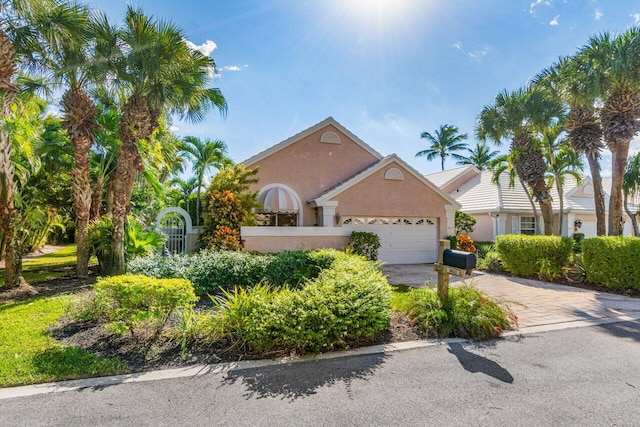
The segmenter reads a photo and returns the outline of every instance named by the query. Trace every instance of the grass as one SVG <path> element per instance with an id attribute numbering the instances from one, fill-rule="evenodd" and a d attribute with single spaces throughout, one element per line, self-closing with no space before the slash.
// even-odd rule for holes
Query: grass
<path id="1" fill-rule="evenodd" d="M 12 386 L 116 374 L 128 372 L 128 367 L 117 360 L 98 357 L 83 349 L 62 345 L 49 336 L 47 331 L 65 312 L 70 296 L 55 296 L 57 297 L 39 298 L 17 303 L 5 303 L 0 305 L 0 387 Z"/>
<path id="2" fill-rule="evenodd" d="M 71 244 L 55 252 L 43 255 L 36 258 L 23 259 L 23 277 L 29 283 L 39 282 L 61 277 L 67 276 L 70 272 L 63 269 L 72 269 L 76 266 L 77 260 L 77 249 L 75 244 Z M 0 288 L 4 283 L 4 269 L 0 269 Z M 94 257 L 89 264 L 91 265 L 97 262 Z"/>

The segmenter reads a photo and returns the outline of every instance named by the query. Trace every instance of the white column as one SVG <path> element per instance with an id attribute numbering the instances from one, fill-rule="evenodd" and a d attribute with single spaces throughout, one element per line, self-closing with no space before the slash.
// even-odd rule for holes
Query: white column
<path id="1" fill-rule="evenodd" d="M 566 225 L 566 233 L 565 235 L 564 230 L 561 230 L 561 234 L 567 236 L 572 236 L 574 232 L 575 214 L 573 213 L 569 213 L 567 214 Z"/>
<path id="2" fill-rule="evenodd" d="M 456 234 L 455 229 L 455 215 L 456 207 L 452 205 L 445 205 L 444 207 L 445 209 L 447 225 L 447 236 L 451 236 Z"/>
<path id="3" fill-rule="evenodd" d="M 507 214 L 505 213 L 501 213 L 496 216 L 497 227 L 497 232 L 496 236 L 498 235 L 502 235 L 506 234 L 506 228 Z M 494 239 L 495 241 L 495 237 L 494 235 Z"/>
<path id="4" fill-rule="evenodd" d="M 320 226 L 325 227 L 332 227 L 336 226 L 335 221 L 336 210 L 339 202 L 332 201 L 330 202 L 325 202 L 325 204 L 319 207 L 320 211 L 319 214 Z M 340 224 L 337 225 L 340 226 Z"/>

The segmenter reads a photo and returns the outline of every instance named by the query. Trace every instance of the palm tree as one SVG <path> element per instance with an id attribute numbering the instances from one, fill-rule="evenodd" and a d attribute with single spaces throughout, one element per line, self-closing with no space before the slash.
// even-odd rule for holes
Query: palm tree
<path id="1" fill-rule="evenodd" d="M 510 140 L 514 166 L 520 180 L 529 186 L 539 204 L 544 223 L 544 234 L 551 235 L 554 231 L 554 221 L 551 196 L 545 178 L 547 166 L 536 138 L 543 130 L 559 120 L 564 112 L 562 106 L 553 98 L 547 96 L 542 92 L 529 87 L 511 92 L 503 91 L 497 95 L 492 105 L 484 107 L 480 114 L 476 133 L 480 140 L 492 139 L 499 144 L 505 139 Z"/>
<path id="2" fill-rule="evenodd" d="M 182 152 L 192 161 L 192 165 L 197 179 L 196 214 L 196 226 L 200 225 L 201 190 L 204 182 L 204 175 L 212 168 L 220 169 L 224 165 L 229 163 L 226 157 L 227 147 L 223 141 L 206 139 L 204 141 L 192 136 L 188 136 L 183 139 Z"/>
<path id="3" fill-rule="evenodd" d="M 640 230 L 638 223 L 637 216 L 639 212 L 638 205 L 638 196 L 640 193 L 640 153 L 637 153 L 629 159 L 625 173 L 623 183 L 624 207 L 626 213 L 631 219 L 635 236 L 640 236 Z M 636 205 L 636 212 L 633 213 L 629 205 L 629 198 L 633 198 Z"/>
<path id="4" fill-rule="evenodd" d="M 569 175 L 573 176 L 579 185 L 583 177 L 580 172 L 584 169 L 584 165 L 578 153 L 569 146 L 566 138 L 562 137 L 563 129 L 563 124 L 559 122 L 547 129 L 543 130 L 541 141 L 542 150 L 549 167 L 550 174 L 549 185 L 555 185 L 559 196 L 559 232 L 562 233 L 564 216 L 564 189 L 565 177 Z"/>
<path id="5" fill-rule="evenodd" d="M 20 212 L 16 207 L 17 185 L 15 181 L 15 171 L 11 161 L 13 148 L 9 131 L 4 125 L 4 119 L 10 115 L 11 108 L 19 88 L 15 81 L 18 68 L 18 61 L 27 68 L 39 68 L 42 58 L 36 53 L 42 51 L 41 47 L 54 40 L 58 41 L 74 39 L 76 29 L 73 25 L 69 26 L 64 11 L 68 2 L 56 0 L 7 0 L 0 3 L 0 229 L 5 237 L 5 287 L 16 287 L 23 283 L 21 251 L 15 235 L 20 223 Z"/>
<path id="6" fill-rule="evenodd" d="M 74 148 L 75 165 L 71 174 L 74 194 L 76 221 L 75 239 L 77 246 L 77 264 L 76 268 L 77 278 L 88 278 L 89 247 L 88 232 L 92 194 L 90 171 L 89 152 L 93 142 L 95 129 L 99 128 L 96 119 L 98 112 L 96 106 L 85 89 L 91 81 L 90 67 L 96 60 L 89 48 L 92 36 L 91 31 L 92 27 L 87 7 L 71 4 L 62 11 L 67 14 L 67 22 L 75 27 L 73 39 L 51 40 L 43 51 L 44 66 L 52 73 L 56 84 L 67 88 L 62 98 L 62 107 L 63 117 L 62 126 L 67 132 Z"/>
<path id="7" fill-rule="evenodd" d="M 592 37 L 576 56 L 575 60 L 583 73 L 585 90 L 601 103 L 600 118 L 605 142 L 612 154 L 612 184 L 610 194 L 608 228 L 608 235 L 622 235 L 622 187 L 629 151 L 630 142 L 640 129 L 640 72 L 640 28 L 634 27 L 614 37 L 609 32 Z"/>
<path id="8" fill-rule="evenodd" d="M 494 158 L 499 155 L 499 151 L 490 151 L 490 147 L 484 142 L 478 142 L 474 149 L 466 149 L 470 156 L 467 157 L 455 154 L 451 155 L 458 160 L 457 165 L 463 166 L 468 165 L 472 165 L 481 171 L 486 169 Z"/>
<path id="9" fill-rule="evenodd" d="M 124 246 L 124 227 L 131 197 L 136 173 L 141 171 L 143 166 L 137 143 L 148 139 L 158 126 L 160 118 L 166 113 L 176 113 L 191 121 L 201 121 L 208 111 L 214 108 L 226 113 L 226 102 L 220 90 L 207 87 L 209 81 L 208 74 L 215 66 L 213 60 L 188 47 L 181 30 L 170 23 L 151 19 L 142 12 L 129 6 L 126 14 L 124 27 L 116 32 L 119 42 L 113 45 L 122 48 L 111 57 L 111 74 L 115 75 L 114 84 L 120 84 L 127 94 L 119 124 L 119 135 L 122 143 L 112 181 L 114 198 L 113 205 L 113 231 L 111 248 L 112 258 L 106 267 L 109 274 L 122 274 L 125 269 Z M 104 33 L 111 38 L 113 32 L 105 24 Z"/>
<path id="10" fill-rule="evenodd" d="M 509 188 L 513 188 L 515 184 L 516 173 L 512 154 L 503 154 L 505 155 L 500 155 L 491 160 L 488 167 L 492 172 L 492 181 L 496 186 L 500 187 L 500 179 L 503 173 L 508 173 L 509 183 Z M 519 180 L 523 190 L 527 196 L 533 212 L 534 217 L 535 233 L 540 235 L 539 222 L 539 217 L 536 205 L 531 194 L 530 190 L 526 187 L 525 183 Z"/>
<path id="11" fill-rule="evenodd" d="M 171 180 L 171 184 L 177 194 L 172 201 L 178 206 L 182 206 L 188 212 L 192 212 L 189 200 L 198 187 L 198 182 L 197 177 L 192 177 L 185 181 L 179 178 L 175 178 Z"/>
<path id="12" fill-rule="evenodd" d="M 460 141 L 466 140 L 468 136 L 466 133 L 460 135 L 458 128 L 455 126 L 445 124 L 435 131 L 435 137 L 426 131 L 421 134 L 421 138 L 426 139 L 431 144 L 429 148 L 416 153 L 415 157 L 426 157 L 429 162 L 439 156 L 441 157 L 441 165 L 443 171 L 446 157 L 450 156 L 455 151 L 460 151 L 467 148 L 467 144 Z"/>

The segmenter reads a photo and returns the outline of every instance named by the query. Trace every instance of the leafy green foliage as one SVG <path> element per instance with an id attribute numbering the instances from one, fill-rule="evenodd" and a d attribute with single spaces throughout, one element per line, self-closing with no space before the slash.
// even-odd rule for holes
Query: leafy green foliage
<path id="1" fill-rule="evenodd" d="M 98 307 L 100 311 L 105 313 L 110 322 L 110 326 L 117 332 L 129 332 L 134 335 L 138 330 L 145 330 L 149 327 L 153 328 L 156 337 L 161 332 L 172 313 L 181 310 L 190 310 L 196 302 L 196 298 L 193 287 L 188 280 L 180 279 L 158 279 L 140 275 L 124 275 L 99 279 L 94 288 Z"/>
<path id="2" fill-rule="evenodd" d="M 370 263 L 360 257 L 341 253 L 329 268 L 324 269 L 319 276 L 298 290 L 272 288 L 264 284 L 257 285 L 251 289 L 237 288 L 216 298 L 217 309 L 214 313 L 211 337 L 227 339 L 235 347 L 244 351 L 265 354 L 281 353 L 294 351 L 302 353 L 327 351 L 337 347 L 344 347 L 356 340 L 370 338 L 387 326 L 390 318 L 388 307 L 390 296 L 390 287 L 380 272 Z"/>
<path id="3" fill-rule="evenodd" d="M 259 204 L 257 200 L 257 193 L 250 190 L 251 185 L 259 182 L 256 176 L 258 172 L 258 168 L 252 169 L 246 169 L 243 164 L 233 164 L 222 167 L 214 177 L 209 187 L 208 191 L 217 190 L 221 192 L 225 191 L 229 191 L 233 193 L 237 196 L 248 215 L 245 221 L 242 225 L 255 225 L 256 223 L 254 208 L 257 208 Z"/>
<path id="4" fill-rule="evenodd" d="M 378 235 L 372 232 L 364 232 L 352 231 L 350 239 L 350 247 L 354 253 L 364 256 L 367 260 L 372 261 L 377 260 L 379 249 L 381 245 L 380 240 Z"/>
<path id="5" fill-rule="evenodd" d="M 489 252 L 493 250 L 494 246 L 494 242 L 492 241 L 474 241 L 474 244 L 476 248 L 476 253 L 479 259 L 480 259 L 486 256 Z"/>
<path id="6" fill-rule="evenodd" d="M 464 212 L 460 211 L 456 211 L 455 214 L 455 221 L 454 219 L 456 233 L 470 233 L 474 231 L 477 220 L 472 216 Z"/>
<path id="7" fill-rule="evenodd" d="M 451 236 L 451 235 L 446 237 L 450 242 L 450 249 L 455 250 L 457 249 L 457 236 Z"/>
<path id="8" fill-rule="evenodd" d="M 507 271 L 519 276 L 528 277 L 537 277 L 547 280 L 552 280 L 562 275 L 564 269 L 569 263 L 573 249 L 573 241 L 570 237 L 548 236 L 502 235 L 496 238 L 496 249 Z"/>
<path id="9" fill-rule="evenodd" d="M 636 237 L 593 237 L 583 240 L 583 261 L 588 281 L 609 288 L 632 288 L 640 290 L 640 238 Z"/>
<path id="10" fill-rule="evenodd" d="M 203 251 L 192 256 L 184 255 L 138 258 L 128 262 L 129 273 L 140 274 L 161 278 L 184 278 L 192 281 L 198 295 L 213 294 L 236 287 L 247 288 L 264 281 L 274 287 L 284 287 L 299 288 L 308 280 L 316 278 L 321 270 L 330 267 L 340 252 L 332 250 L 319 250 L 315 251 L 286 251 L 275 254 L 256 255 L 243 252 L 221 251 Z"/>
<path id="11" fill-rule="evenodd" d="M 234 193 L 228 190 L 220 191 L 214 189 L 207 192 L 205 196 L 204 221 L 204 228 L 200 238 L 201 245 L 205 248 L 210 249 L 221 249 L 238 250 L 242 248 L 240 237 L 240 228 L 246 221 L 249 215 L 238 196 Z"/>
<path id="12" fill-rule="evenodd" d="M 510 326 L 508 316 L 511 316 L 479 291 L 469 286 L 450 288 L 448 299 L 444 305 L 439 301 L 436 291 L 426 288 L 409 290 L 402 298 L 397 300 L 394 309 L 405 312 L 418 324 L 421 331 L 430 337 L 439 338 L 455 337 L 470 338 L 481 340 L 496 338 L 506 329 Z"/>
<path id="13" fill-rule="evenodd" d="M 573 239 L 573 252 L 577 254 L 582 252 L 583 242 L 585 238 L 585 234 L 583 233 L 574 233 L 572 237 Z"/>

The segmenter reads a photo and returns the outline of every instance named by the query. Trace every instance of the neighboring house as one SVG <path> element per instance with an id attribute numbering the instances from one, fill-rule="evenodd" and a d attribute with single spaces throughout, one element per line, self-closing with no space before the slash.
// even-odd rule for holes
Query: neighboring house
<path id="1" fill-rule="evenodd" d="M 438 240 L 454 233 L 454 214 L 461 206 L 418 172 L 394 154 L 384 157 L 336 121 L 330 117 L 325 120 L 258 154 L 243 162 L 248 169 L 258 168 L 259 182 L 251 188 L 259 193 L 258 226 L 241 228 L 241 234 L 246 249 L 262 252 L 274 252 L 287 249 L 344 248 L 348 245 L 351 231 L 372 231 L 379 235 L 382 245 L 379 252 L 379 259 L 389 263 L 423 263 L 436 261 Z"/>
<path id="2" fill-rule="evenodd" d="M 499 185 L 493 184 L 493 172 L 479 170 L 473 166 L 465 166 L 425 176 L 463 206 L 462 211 L 475 217 L 477 221 L 476 228 L 471 237 L 478 241 L 493 241 L 497 235 L 508 234 L 535 234 L 535 220 L 533 210 L 521 184 L 516 176 L 514 186 L 510 186 L 509 176 L 506 171 L 500 176 Z M 560 235 L 571 236 L 575 232 L 584 233 L 586 237 L 596 236 L 596 222 L 593 185 L 590 178 L 586 177 L 577 185 L 575 178 L 567 176 L 564 186 L 564 214 L 563 225 Z M 556 227 L 559 223 L 560 208 L 558 192 L 554 186 L 551 190 Z M 624 235 L 632 235 L 632 228 L 629 218 L 625 215 Z M 606 191 L 611 185 L 611 179 L 604 179 L 603 185 Z M 538 210 L 539 221 L 542 221 L 540 210 Z M 605 203 L 608 203 L 608 195 L 605 195 Z"/>

